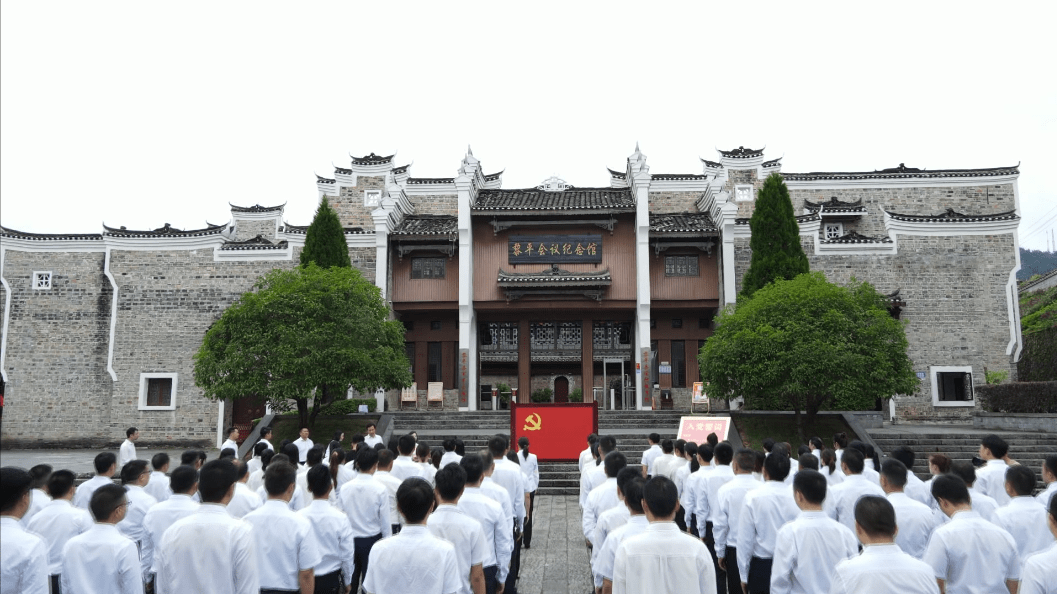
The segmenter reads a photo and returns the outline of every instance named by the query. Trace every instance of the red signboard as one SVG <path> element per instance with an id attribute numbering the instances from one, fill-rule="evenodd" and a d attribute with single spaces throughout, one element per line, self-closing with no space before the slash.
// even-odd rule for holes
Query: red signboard
<path id="1" fill-rule="evenodd" d="M 539 461 L 577 461 L 581 451 L 585 449 L 587 444 L 586 439 L 589 434 L 598 432 L 598 414 L 597 403 L 527 404 L 511 403 L 511 448 L 515 450 L 518 438 L 525 436 L 530 440 L 530 452 L 535 453 Z"/>
<path id="2" fill-rule="evenodd" d="M 682 416 L 680 420 L 680 424 L 677 438 L 701 444 L 706 443 L 707 435 L 715 432 L 721 442 L 727 440 L 729 430 L 731 426 L 731 418 L 727 416 Z"/>

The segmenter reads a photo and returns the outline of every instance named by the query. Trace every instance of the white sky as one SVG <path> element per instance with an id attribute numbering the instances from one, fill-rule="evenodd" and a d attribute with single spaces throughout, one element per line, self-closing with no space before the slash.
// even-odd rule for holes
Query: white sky
<path id="1" fill-rule="evenodd" d="M 195 228 L 229 220 L 228 201 L 240 205 L 287 203 L 287 221 L 307 225 L 316 205 L 315 173 L 332 178 L 333 165 L 348 166 L 348 154 L 397 153 L 396 164 L 411 162 L 414 177 L 453 177 L 469 144 L 488 174 L 505 168 L 504 188 L 534 186 L 553 173 L 578 186 L 608 186 L 607 166 L 620 170 L 638 141 L 654 173 L 700 172 L 699 156 L 716 161 L 718 148 L 767 146 L 767 158 L 783 157 L 784 171 L 866 171 L 899 165 L 937 169 L 1021 165 L 1021 246 L 1046 250 L 1045 236 L 1057 227 L 1057 189 L 1052 171 L 1057 159 L 1057 83 L 1052 25 L 1057 13 L 1055 3 L 810 3 L 786 3 L 532 2 L 344 2 L 11 2 L 0 3 L 0 188 L 2 225 L 30 232 L 99 232 L 102 226 Z"/>

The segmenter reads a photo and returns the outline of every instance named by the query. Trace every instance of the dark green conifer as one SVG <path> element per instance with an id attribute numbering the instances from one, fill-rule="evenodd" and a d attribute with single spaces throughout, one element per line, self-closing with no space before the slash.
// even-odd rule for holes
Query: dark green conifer
<path id="1" fill-rule="evenodd" d="M 749 298 L 758 290 L 777 279 L 791 280 L 800 274 L 809 272 L 809 264 L 800 242 L 799 231 L 788 190 L 779 174 L 771 174 L 766 180 L 757 197 L 754 212 L 749 223 L 751 234 L 750 246 L 752 254 L 750 266 L 744 277 L 741 298 Z"/>
<path id="2" fill-rule="evenodd" d="M 305 266 L 312 261 L 322 268 L 338 267 L 352 268 L 343 229 L 336 213 L 329 205 L 325 196 L 317 209 L 313 220 L 306 234 L 305 245 L 300 255 L 300 265 Z"/>

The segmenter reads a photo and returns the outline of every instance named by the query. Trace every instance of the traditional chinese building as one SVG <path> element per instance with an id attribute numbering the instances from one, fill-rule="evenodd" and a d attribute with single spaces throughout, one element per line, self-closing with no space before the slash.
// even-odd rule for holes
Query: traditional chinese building
<path id="1" fill-rule="evenodd" d="M 711 334 L 715 311 L 734 301 L 750 259 L 748 218 L 766 176 L 780 172 L 788 185 L 811 266 L 839 283 L 856 276 L 891 296 L 891 313 L 906 321 L 911 357 L 922 381 L 919 392 L 896 398 L 899 417 L 922 419 L 964 418 L 976 405 L 972 385 L 982 383 L 985 369 L 1015 372 L 1021 346 L 1015 280 L 1018 262 L 1017 168 L 924 170 L 902 166 L 866 172 L 785 173 L 779 159 L 766 160 L 763 151 L 739 147 L 702 162 L 700 173 L 653 173 L 637 147 L 622 169 L 609 169 L 609 187 L 579 187 L 553 177 L 534 188 L 503 189 L 501 173 L 487 174 L 469 151 L 453 178 L 415 178 L 389 156 L 367 155 L 317 181 L 318 198 L 327 197 L 344 225 L 352 263 L 377 285 L 407 330 L 406 343 L 421 406 L 426 406 L 427 385 L 442 388 L 445 408 L 473 410 L 492 407 L 492 389 L 509 385 L 523 403 L 536 391 L 549 390 L 551 401 L 598 400 L 608 407 L 689 409 L 692 384 L 698 380 L 697 352 Z M 223 425 L 260 416 L 247 402 L 227 406 L 204 399 L 192 380 L 192 358 L 207 327 L 265 271 L 296 265 L 306 229 L 284 221 L 283 206 L 232 206 L 230 222 L 197 230 L 104 228 L 102 233 L 42 235 L 0 228 L 3 333 L 0 365 L 5 383 L 4 442 L 14 444 L 109 441 L 129 424 L 171 440 L 212 441 Z M 399 390 L 383 395 L 391 409 L 401 406 Z"/>

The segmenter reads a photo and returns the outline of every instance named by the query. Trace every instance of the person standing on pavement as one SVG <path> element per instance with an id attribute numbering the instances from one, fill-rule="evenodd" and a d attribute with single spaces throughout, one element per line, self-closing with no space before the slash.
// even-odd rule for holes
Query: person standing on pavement
<path id="1" fill-rule="evenodd" d="M 0 565 L 0 594 L 47 594 L 49 590 L 49 556 L 45 541 L 35 534 L 25 530 L 20 521 L 30 507 L 32 478 L 26 470 L 11 466 L 0 468 L 0 558 L 4 561 Z"/>
<path id="2" fill-rule="evenodd" d="M 265 486 L 268 496 L 267 502 L 261 507 L 248 514 L 242 519 L 253 526 L 253 534 L 257 544 L 258 564 L 262 594 L 269 594 L 296 591 L 306 593 L 315 591 L 314 570 L 322 561 L 311 523 L 308 519 L 290 509 L 289 502 L 297 488 L 296 480 L 297 469 L 289 464 L 272 462 L 265 474 Z M 325 472 L 327 468 L 317 465 Z"/>
<path id="3" fill-rule="evenodd" d="M 118 485 L 111 484 L 99 487 L 92 495 L 90 507 L 96 522 L 88 531 L 69 540 L 63 548 L 63 565 L 61 575 L 61 588 L 63 592 L 83 594 L 142 594 L 144 590 L 142 568 L 136 544 L 118 530 L 117 524 L 124 520 L 129 504 L 125 489 Z"/>
<path id="4" fill-rule="evenodd" d="M 158 573 L 155 561 L 155 550 L 159 545 L 166 530 L 178 521 L 196 512 L 201 504 L 192 500 L 192 495 L 197 492 L 198 480 L 198 472 L 192 466 L 181 466 L 173 471 L 170 483 L 174 492 L 169 498 L 152 506 L 143 519 L 144 538 L 141 550 L 141 558 L 152 574 Z"/>
<path id="5" fill-rule="evenodd" d="M 385 486 L 374 478 L 378 465 L 378 452 L 370 447 L 361 447 L 357 453 L 355 462 L 359 473 L 342 487 L 338 498 L 339 506 L 349 519 L 354 539 L 354 572 L 351 583 L 354 590 L 359 587 L 360 581 L 366 572 L 372 547 L 380 540 L 392 534 L 388 492 Z"/>
<path id="6" fill-rule="evenodd" d="M 167 453 L 161 452 L 153 456 L 151 460 L 152 471 L 145 490 L 159 502 L 165 501 L 173 494 L 170 485 L 170 479 L 167 475 L 169 471 L 170 462 L 170 458 Z"/>
<path id="7" fill-rule="evenodd" d="M 59 470 L 51 474 L 47 485 L 51 501 L 31 521 L 26 527 L 29 531 L 42 537 L 48 548 L 48 569 L 53 594 L 59 594 L 61 585 L 62 552 L 65 545 L 71 538 L 88 531 L 93 525 L 93 520 L 88 512 L 72 506 L 71 501 L 76 490 L 75 483 L 76 477 L 71 470 Z"/>
<path id="8" fill-rule="evenodd" d="M 331 472 L 326 467 L 319 465 L 308 471 L 307 478 L 309 489 L 313 495 L 312 503 L 297 513 L 310 522 L 321 556 L 321 562 L 314 568 L 315 576 L 315 594 L 343 594 L 351 589 L 351 582 L 354 571 L 354 540 L 347 517 L 329 503 L 333 482 Z"/>
<path id="9" fill-rule="evenodd" d="M 298 463 L 303 466 L 307 460 L 307 454 L 314 446 L 314 442 L 309 437 L 310 433 L 308 427 L 301 427 L 299 434 L 299 438 L 293 442 L 298 451 Z"/>
<path id="10" fill-rule="evenodd" d="M 222 452 L 227 449 L 233 449 L 236 453 L 236 457 L 239 447 L 237 442 L 239 431 L 236 427 L 232 426 L 227 429 L 227 437 L 220 447 L 220 451 Z"/>
<path id="11" fill-rule="evenodd" d="M 643 468 L 643 473 L 644 477 L 648 478 L 648 472 L 653 460 L 662 454 L 662 450 L 660 444 L 661 438 L 658 433 L 650 433 L 647 437 L 649 445 L 648 449 L 644 450 L 641 457 L 641 464 Z"/>
<path id="12" fill-rule="evenodd" d="M 931 535 L 937 524 L 937 518 L 930 507 L 908 496 L 904 491 L 905 482 L 912 474 L 907 472 L 906 466 L 897 459 L 889 458 L 882 463 L 880 473 L 881 487 L 895 511 L 897 524 L 899 529 L 895 536 L 895 541 L 902 551 L 917 559 L 922 558 Z"/>
<path id="13" fill-rule="evenodd" d="M 988 435 L 981 440 L 978 454 L 987 463 L 976 472 L 976 482 L 974 486 L 975 490 L 986 495 L 995 500 L 999 507 L 1006 505 L 1011 499 L 1005 488 L 1006 471 L 1010 467 L 1004 459 L 1007 455 L 1009 447 L 1007 442 L 996 435 Z"/>
<path id="14" fill-rule="evenodd" d="M 539 484 L 539 469 L 537 456 L 529 452 L 529 441 L 527 437 L 523 436 L 518 439 L 519 450 L 518 455 L 520 468 L 524 478 L 528 495 L 525 524 L 523 532 L 523 549 L 530 549 L 532 534 L 532 518 L 535 494 Z"/>
<path id="15" fill-rule="evenodd" d="M 158 502 L 143 489 L 150 477 L 148 466 L 146 460 L 133 460 L 123 467 L 121 473 L 121 480 L 126 492 L 128 503 L 125 515 L 121 522 L 117 524 L 118 530 L 134 542 L 138 551 L 142 551 L 144 544 L 144 516 Z M 150 566 L 143 555 L 140 555 L 142 568 L 142 582 L 149 583 Z"/>
<path id="16" fill-rule="evenodd" d="M 772 568 L 778 531 L 784 524 L 793 520 L 799 515 L 800 510 L 797 506 L 790 490 L 784 481 L 790 470 L 788 457 L 780 453 L 773 453 L 764 460 L 763 475 L 764 483 L 758 488 L 747 493 L 738 526 L 737 559 L 743 587 L 749 594 L 769 592 Z M 854 451 L 849 449 L 844 456 Z"/>
<path id="17" fill-rule="evenodd" d="M 435 476 L 435 493 L 439 503 L 427 521 L 427 527 L 433 535 L 448 541 L 454 545 L 462 587 L 459 594 L 485 594 L 486 588 L 483 567 L 495 565 L 494 549 L 485 537 L 481 523 L 458 508 L 458 502 L 464 493 L 466 481 L 466 472 L 459 464 L 453 464 L 440 469 Z"/>
<path id="18" fill-rule="evenodd" d="M 110 452 L 102 452 L 96 456 L 93 462 L 96 473 L 96 475 L 78 487 L 73 500 L 73 505 L 82 509 L 90 511 L 89 505 L 92 496 L 95 490 L 105 485 L 113 484 L 112 478 L 117 469 L 116 462 L 116 456 Z"/>
<path id="19" fill-rule="evenodd" d="M 126 463 L 136 459 L 136 450 L 134 442 L 139 438 L 139 431 L 134 427 L 129 427 L 126 431 L 126 440 L 121 444 L 119 452 L 118 466 L 123 468 Z"/>
<path id="20" fill-rule="evenodd" d="M 383 444 L 383 440 L 381 436 L 377 434 L 377 424 L 373 421 L 368 423 L 366 427 L 367 435 L 365 435 L 362 442 L 373 448 L 376 444 Z"/>

